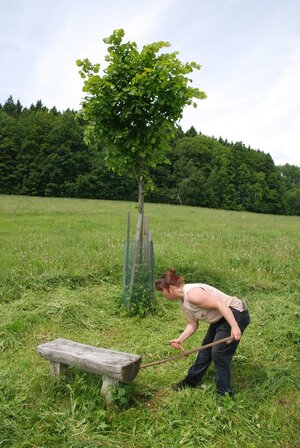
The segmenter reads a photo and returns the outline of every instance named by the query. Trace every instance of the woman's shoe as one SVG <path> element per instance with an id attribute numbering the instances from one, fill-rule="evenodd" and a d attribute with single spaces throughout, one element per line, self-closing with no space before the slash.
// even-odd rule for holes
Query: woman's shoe
<path id="1" fill-rule="evenodd" d="M 187 377 L 183 379 L 183 380 L 176 384 L 172 386 L 172 389 L 176 391 L 178 391 L 187 388 L 195 388 L 197 385 L 193 383 Z"/>

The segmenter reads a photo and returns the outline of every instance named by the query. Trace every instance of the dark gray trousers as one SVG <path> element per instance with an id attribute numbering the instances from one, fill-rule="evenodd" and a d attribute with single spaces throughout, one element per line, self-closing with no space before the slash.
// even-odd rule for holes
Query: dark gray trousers
<path id="1" fill-rule="evenodd" d="M 238 346 L 239 341 L 234 341 L 229 344 L 221 343 L 217 345 L 199 352 L 194 363 L 189 369 L 187 378 L 191 384 L 198 384 L 201 380 L 205 372 L 211 363 L 212 361 L 214 363 L 216 374 L 216 385 L 217 393 L 224 396 L 227 392 L 232 397 L 234 393 L 231 383 L 231 364 L 232 358 Z M 210 325 L 203 341 L 202 344 L 203 345 L 222 339 L 231 335 L 231 328 L 225 318 L 221 318 L 218 322 Z M 231 309 L 242 333 L 250 322 L 249 314 L 247 310 L 241 312 L 232 308 Z"/>

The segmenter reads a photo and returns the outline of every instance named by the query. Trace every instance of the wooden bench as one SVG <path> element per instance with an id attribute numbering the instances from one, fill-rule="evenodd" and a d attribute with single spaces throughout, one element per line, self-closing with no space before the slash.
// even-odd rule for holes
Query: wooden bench
<path id="1" fill-rule="evenodd" d="M 142 357 L 138 355 L 90 346 L 65 339 L 57 339 L 50 342 L 39 345 L 37 348 L 38 353 L 44 358 L 50 361 L 50 369 L 53 376 L 58 377 L 69 366 L 74 366 L 86 372 L 102 375 L 103 379 L 101 393 L 104 397 L 107 405 L 111 404 L 112 400 L 112 386 L 117 386 L 118 382 L 128 384 L 132 382 L 138 373 L 140 366 Z"/>

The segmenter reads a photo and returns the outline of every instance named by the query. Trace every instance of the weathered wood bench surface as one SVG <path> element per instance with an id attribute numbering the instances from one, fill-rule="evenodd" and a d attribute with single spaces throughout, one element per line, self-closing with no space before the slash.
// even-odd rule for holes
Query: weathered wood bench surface
<path id="1" fill-rule="evenodd" d="M 142 357 L 138 355 L 101 348 L 79 343 L 65 339 L 58 339 L 39 345 L 37 348 L 38 353 L 44 358 L 50 361 L 51 373 L 58 377 L 67 366 L 74 366 L 86 372 L 102 375 L 103 379 L 101 391 L 108 405 L 111 401 L 111 386 L 115 385 L 119 382 L 128 384 L 132 382 L 138 373 L 140 366 Z"/>

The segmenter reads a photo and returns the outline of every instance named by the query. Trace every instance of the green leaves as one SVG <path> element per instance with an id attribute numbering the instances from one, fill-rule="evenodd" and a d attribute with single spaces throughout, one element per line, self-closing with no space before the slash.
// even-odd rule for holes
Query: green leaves
<path id="1" fill-rule="evenodd" d="M 107 44 L 111 44 L 116 46 L 121 44 L 120 43 L 122 42 L 122 38 L 124 37 L 125 33 L 123 29 L 117 29 L 119 30 L 115 30 L 112 35 L 108 37 L 103 39 L 103 42 Z"/>
<path id="2" fill-rule="evenodd" d="M 110 168 L 126 173 L 134 173 L 138 179 L 142 175 L 145 179 L 150 178 L 150 172 L 157 164 L 165 162 L 165 155 L 169 148 L 169 142 L 177 122 L 181 118 L 184 105 L 197 104 L 192 102 L 193 98 L 202 99 L 206 97 L 205 93 L 189 85 L 190 80 L 185 75 L 201 68 L 196 62 L 182 63 L 178 58 L 178 52 L 166 53 L 161 53 L 162 49 L 170 47 L 170 42 L 160 41 L 145 45 L 139 53 L 136 42 L 123 42 L 124 30 L 118 29 L 102 41 L 109 46 L 105 60 L 109 63 L 102 75 L 98 75 L 100 64 L 94 65 L 87 59 L 77 61 L 77 65 L 81 68 L 80 75 L 85 79 L 83 91 L 87 94 L 83 101 L 81 114 L 89 124 L 87 132 L 90 138 L 93 133 L 93 140 L 103 143 L 107 149 L 107 160 Z"/>
<path id="3" fill-rule="evenodd" d="M 98 73 L 100 68 L 100 64 L 94 64 L 96 65 L 91 64 L 89 60 L 87 58 L 83 60 L 78 59 L 76 62 L 77 66 L 82 68 L 79 72 L 82 78 L 85 78 L 91 76 L 95 73 Z"/>

